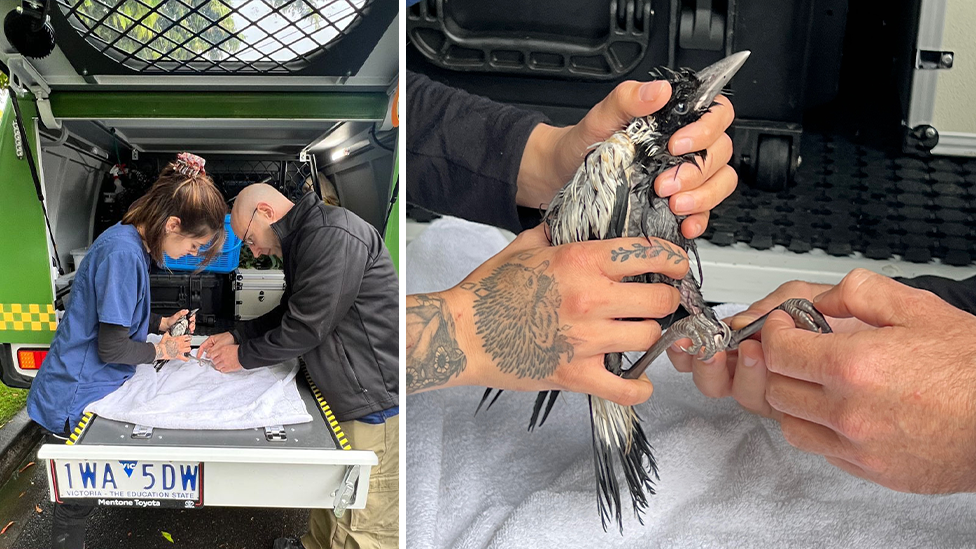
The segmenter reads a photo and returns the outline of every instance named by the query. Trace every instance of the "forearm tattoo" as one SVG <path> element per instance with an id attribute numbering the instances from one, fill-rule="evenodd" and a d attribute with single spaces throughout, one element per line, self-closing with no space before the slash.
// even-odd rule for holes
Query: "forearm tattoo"
<path id="1" fill-rule="evenodd" d="M 407 394 L 445 384 L 464 370 L 467 358 L 457 343 L 454 322 L 444 300 L 438 297 L 420 294 L 412 297 L 418 302 L 414 305 L 408 305 L 406 309 L 407 341 L 407 359 L 406 372 Z"/>
<path id="2" fill-rule="evenodd" d="M 615 262 L 624 262 L 633 257 L 641 259 L 656 258 L 662 254 L 666 254 L 666 260 L 673 261 L 677 265 L 687 260 L 685 256 L 675 249 L 666 243 L 654 240 L 650 240 L 648 246 L 640 243 L 634 243 L 629 250 L 622 247 L 615 250 L 611 250 L 611 260 Z"/>
<path id="3" fill-rule="evenodd" d="M 477 296 L 474 303 L 476 332 L 482 338 L 485 351 L 491 356 L 500 371 L 534 379 L 543 379 L 553 374 L 564 354 L 568 363 L 573 358 L 574 348 L 565 335 L 570 326 L 560 326 L 558 314 L 561 300 L 556 279 L 545 272 L 550 261 L 544 261 L 533 268 L 518 262 L 507 263 L 497 268 L 492 274 L 478 282 L 465 284 L 461 287 L 471 291 Z M 525 262 L 535 254 L 527 251 L 516 259 Z"/>

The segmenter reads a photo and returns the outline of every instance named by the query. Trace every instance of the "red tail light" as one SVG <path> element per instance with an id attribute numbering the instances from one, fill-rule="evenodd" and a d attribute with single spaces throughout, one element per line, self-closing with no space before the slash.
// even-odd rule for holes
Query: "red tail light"
<path id="1" fill-rule="evenodd" d="M 47 349 L 40 350 L 36 349 L 19 349 L 17 352 L 18 364 L 21 369 L 31 370 L 35 370 L 39 369 L 48 351 Z"/>

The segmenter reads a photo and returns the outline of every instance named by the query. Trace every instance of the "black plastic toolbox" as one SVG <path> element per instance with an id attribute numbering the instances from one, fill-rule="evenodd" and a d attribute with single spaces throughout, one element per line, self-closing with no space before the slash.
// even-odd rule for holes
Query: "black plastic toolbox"
<path id="1" fill-rule="evenodd" d="M 232 321 L 233 315 L 233 298 L 230 275 L 204 272 L 198 273 L 179 273 L 155 269 L 150 275 L 151 311 L 165 316 L 171 315 L 182 309 L 199 309 L 197 316 L 198 333 L 203 326 L 216 327 Z"/>
<path id="2" fill-rule="evenodd" d="M 736 51 L 751 50 L 751 58 L 730 83 L 738 119 L 731 133 L 736 144 L 733 161 L 743 180 L 770 190 L 783 190 L 793 178 L 798 164 L 804 110 L 831 100 L 837 95 L 848 6 L 848 0 L 544 0 L 528 3 L 517 0 L 498 0 L 488 3 L 477 0 L 423 0 L 407 9 L 407 68 L 480 95 L 542 111 L 559 124 L 574 124 L 619 83 L 629 79 L 648 80 L 650 70 L 660 66 L 702 68 Z"/>

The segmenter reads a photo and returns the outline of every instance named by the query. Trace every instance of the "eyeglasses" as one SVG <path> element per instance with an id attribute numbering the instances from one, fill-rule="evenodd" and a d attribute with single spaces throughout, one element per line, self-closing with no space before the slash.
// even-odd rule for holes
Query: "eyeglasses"
<path id="1" fill-rule="evenodd" d="M 256 206 L 253 212 L 252 211 L 252 216 L 250 220 L 243 236 L 242 240 L 244 244 L 250 247 L 254 246 L 253 240 L 248 238 L 247 236 L 251 223 L 252 223 L 257 210 Z"/>

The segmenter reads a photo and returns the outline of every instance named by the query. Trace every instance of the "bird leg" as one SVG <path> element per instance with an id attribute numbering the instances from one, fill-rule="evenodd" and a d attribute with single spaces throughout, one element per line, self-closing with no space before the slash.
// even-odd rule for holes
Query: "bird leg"
<path id="1" fill-rule="evenodd" d="M 797 327 L 805 329 L 809 331 L 821 333 L 833 333 L 825 318 L 813 305 L 809 300 L 798 298 L 793 298 L 785 301 L 775 309 L 782 310 L 791 315 Z M 736 349 L 740 343 L 761 330 L 769 314 L 769 312 L 743 328 L 733 332 L 728 349 Z"/>
<path id="2" fill-rule="evenodd" d="M 642 375 L 651 362 L 680 339 L 687 338 L 693 341 L 691 345 L 680 350 L 692 355 L 701 355 L 703 360 L 710 360 L 717 352 L 737 349 L 740 343 L 761 330 L 769 312 L 740 330 L 733 331 L 721 321 L 714 321 L 703 315 L 693 315 L 675 322 L 649 350 L 629 369 L 621 376 L 627 379 L 635 379 Z M 798 327 L 818 333 L 832 333 L 831 328 L 821 313 L 815 309 L 810 301 L 800 298 L 787 299 L 777 309 L 789 313 Z"/>

